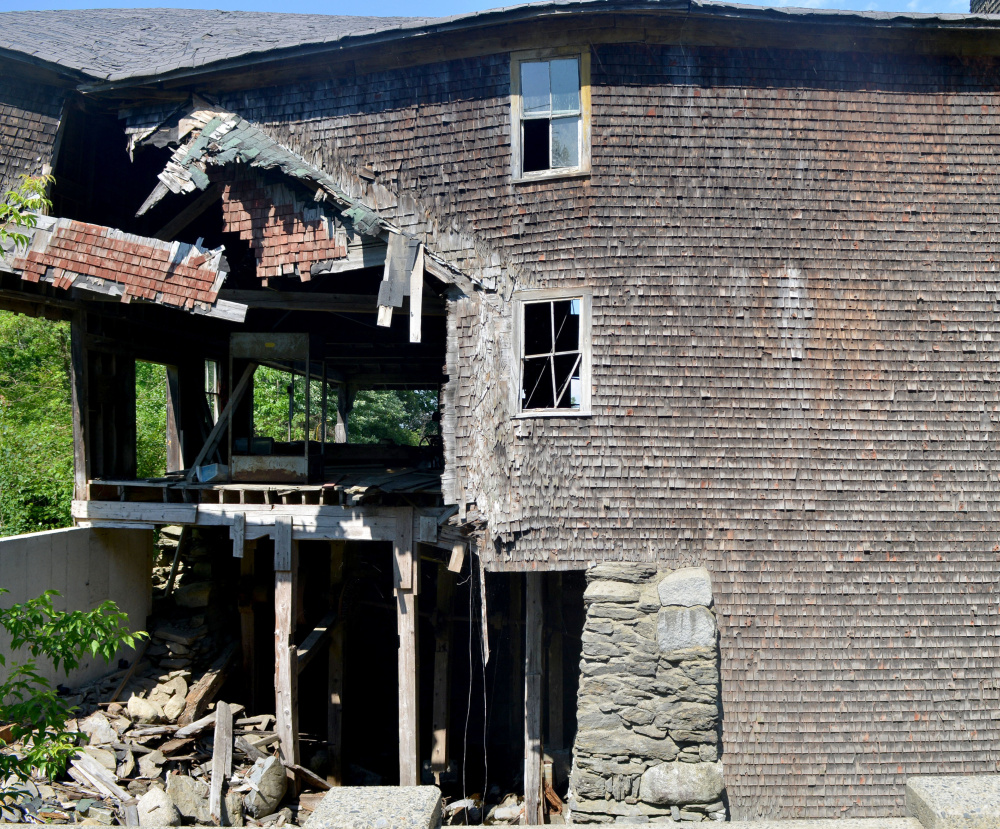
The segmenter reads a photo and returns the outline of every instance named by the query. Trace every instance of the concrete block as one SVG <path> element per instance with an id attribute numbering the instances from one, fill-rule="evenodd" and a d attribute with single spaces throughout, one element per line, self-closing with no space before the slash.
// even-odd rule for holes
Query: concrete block
<path id="1" fill-rule="evenodd" d="M 974 776 L 918 776 L 907 779 L 905 795 L 907 814 L 918 819 L 925 829 L 998 829 L 1000 825 L 1000 775 L 978 775 Z"/>
<path id="2" fill-rule="evenodd" d="M 442 798 L 440 790 L 433 786 L 412 787 L 347 787 L 335 788 L 328 791 L 315 810 L 303 824 L 303 829 L 438 829 L 442 823 Z"/>

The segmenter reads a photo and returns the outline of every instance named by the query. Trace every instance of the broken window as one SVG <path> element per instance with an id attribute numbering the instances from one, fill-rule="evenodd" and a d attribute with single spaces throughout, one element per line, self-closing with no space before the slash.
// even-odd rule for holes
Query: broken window
<path id="1" fill-rule="evenodd" d="M 556 295 L 548 291 L 522 293 L 516 304 L 520 378 L 517 411 L 523 414 L 589 414 L 590 407 L 590 294 Z"/>
<path id="2" fill-rule="evenodd" d="M 513 170 L 514 178 L 533 178 L 587 171 L 589 167 L 589 55 L 553 55 L 543 52 L 517 54 L 512 58 Z"/>

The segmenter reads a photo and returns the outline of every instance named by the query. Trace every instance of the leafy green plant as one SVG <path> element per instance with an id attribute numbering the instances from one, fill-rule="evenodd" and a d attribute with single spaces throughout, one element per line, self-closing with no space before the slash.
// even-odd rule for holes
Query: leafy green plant
<path id="1" fill-rule="evenodd" d="M 27 247 L 30 238 L 17 228 L 34 228 L 37 224 L 36 214 L 51 207 L 51 202 L 46 196 L 47 189 L 54 182 L 54 177 L 50 175 L 35 176 L 21 175 L 19 186 L 15 189 L 6 191 L 0 204 L 0 244 L 11 239 L 16 247 Z"/>
<path id="2" fill-rule="evenodd" d="M 136 442 L 137 478 L 155 478 L 165 474 L 166 466 L 166 369 L 163 365 L 138 361 L 136 365 Z"/>
<path id="3" fill-rule="evenodd" d="M 114 602 L 108 600 L 91 611 L 58 611 L 53 606 L 52 597 L 60 595 L 55 591 L 47 591 L 39 597 L 0 611 L 0 625 L 11 637 L 11 650 L 25 650 L 33 658 L 9 666 L 7 678 L 0 685 L 0 722 L 12 723 L 12 740 L 22 742 L 17 751 L 3 749 L 0 740 L 0 784 L 11 777 L 22 782 L 29 779 L 34 769 L 52 779 L 63 773 L 75 750 L 76 733 L 66 731 L 66 722 L 74 710 L 38 671 L 35 659 L 39 657 L 49 658 L 57 670 L 61 669 L 68 675 L 89 654 L 109 662 L 123 644 L 133 648 L 136 641 L 148 636 L 145 632 L 132 633 L 127 626 L 127 615 L 119 611 Z M 0 666 L 7 666 L 4 657 L 0 654 Z"/>

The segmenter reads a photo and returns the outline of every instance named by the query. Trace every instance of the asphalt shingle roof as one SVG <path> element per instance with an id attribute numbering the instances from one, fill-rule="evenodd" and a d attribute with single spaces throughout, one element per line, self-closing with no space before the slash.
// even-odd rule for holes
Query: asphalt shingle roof
<path id="1" fill-rule="evenodd" d="M 94 10 L 9 12 L 0 15 L 0 47 L 108 81 L 159 74 L 183 68 L 191 68 L 243 56 L 303 45 L 332 43 L 348 37 L 368 35 L 423 24 L 431 18 L 343 16 L 166 9 L 100 9 Z"/>

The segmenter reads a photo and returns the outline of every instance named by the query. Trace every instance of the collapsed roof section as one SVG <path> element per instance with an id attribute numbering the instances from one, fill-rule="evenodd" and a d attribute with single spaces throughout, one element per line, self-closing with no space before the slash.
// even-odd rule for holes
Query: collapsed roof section
<path id="1" fill-rule="evenodd" d="M 66 291 L 73 288 L 118 299 L 124 303 L 141 300 L 184 309 L 190 312 L 242 322 L 247 307 L 217 298 L 229 269 L 221 249 L 203 250 L 197 245 L 163 241 L 127 233 L 111 228 L 68 219 L 38 216 L 36 228 L 28 229 L 31 244 L 24 250 L 12 249 L 0 258 L 0 267 L 18 273 L 25 282 L 47 282 Z"/>
<path id="2" fill-rule="evenodd" d="M 341 269 L 337 262 L 351 258 L 350 238 L 356 236 L 385 241 L 394 236 L 420 241 L 344 190 L 332 176 L 267 135 L 263 130 L 234 113 L 196 97 L 152 128 L 135 127 L 142 120 L 129 116 L 130 149 L 146 144 L 176 147 L 159 177 L 159 182 L 136 214 L 143 215 L 170 193 L 186 194 L 212 187 L 209 168 L 244 165 L 225 189 L 224 217 L 230 230 L 237 230 L 253 245 L 258 262 L 258 276 L 263 278 L 296 275 L 303 279 Z M 425 250 L 425 266 L 434 276 L 465 291 L 482 284 L 465 275 L 430 250 Z M 262 187 L 261 180 L 246 173 L 276 171 L 314 191 L 314 205 L 307 207 L 287 188 Z M 298 225 L 290 230 L 286 225 L 293 218 Z M 353 247 L 360 249 L 360 239 Z"/>

